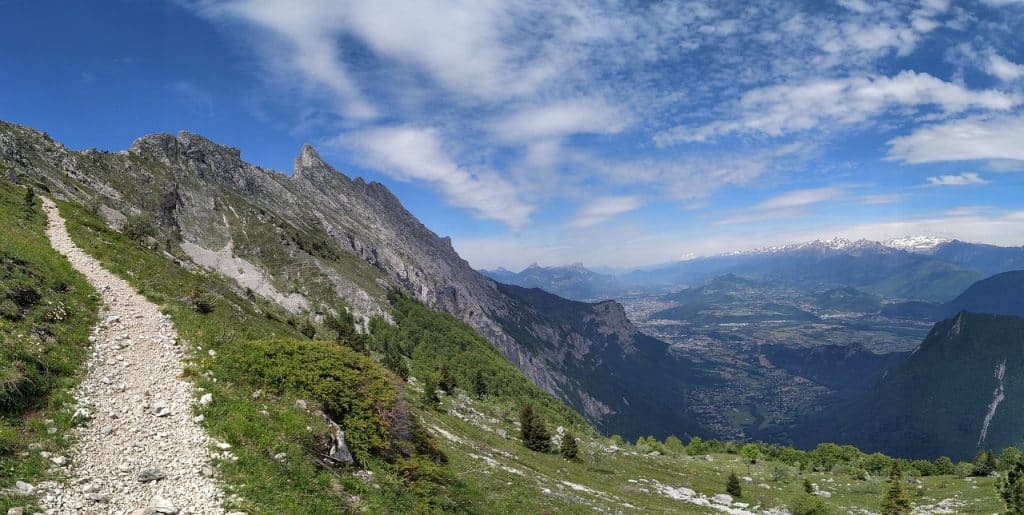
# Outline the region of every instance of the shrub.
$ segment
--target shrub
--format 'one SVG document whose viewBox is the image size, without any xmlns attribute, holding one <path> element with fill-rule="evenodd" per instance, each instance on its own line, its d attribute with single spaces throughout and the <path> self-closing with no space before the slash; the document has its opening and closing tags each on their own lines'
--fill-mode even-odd
<svg viewBox="0 0 1024 515">
<path fill-rule="evenodd" d="M 150 215 L 144 213 L 136 215 L 127 218 L 122 227 L 122 233 L 130 239 L 137 242 L 143 242 L 146 238 L 155 237 L 158 233 L 157 227 L 153 219 Z"/>
<path fill-rule="evenodd" d="M 397 375 L 403 380 L 407 380 L 410 372 L 404 358 L 393 348 L 389 348 L 381 360 L 381 364 Z"/>
<path fill-rule="evenodd" d="M 782 464 L 776 463 L 771 469 L 769 473 L 769 480 L 773 482 L 777 482 L 788 481 L 790 477 L 790 471 L 788 466 Z"/>
<path fill-rule="evenodd" d="M 0 455 L 11 454 L 15 449 L 18 439 L 18 434 L 15 428 L 12 427 L 2 420 L 0 420 Z"/>
<path fill-rule="evenodd" d="M 997 484 L 997 490 L 1005 505 L 1008 514 L 1015 515 L 1024 514 L 1024 463 L 1018 459 L 1008 471 L 1005 477 L 1000 480 Z"/>
<path fill-rule="evenodd" d="M 373 455 L 393 460 L 408 452 L 408 445 L 423 446 L 416 444 L 415 433 L 424 431 L 413 417 L 395 417 L 402 410 L 397 391 L 392 385 L 388 374 L 370 358 L 333 343 L 309 340 L 276 339 L 229 343 L 224 347 L 224 359 L 230 360 L 235 381 L 251 383 L 269 393 L 286 394 L 306 397 L 321 405 L 324 412 L 344 429 L 347 442 L 357 463 L 365 465 Z M 412 424 L 409 431 L 392 431 L 397 418 L 403 418 L 403 425 Z M 412 442 L 404 441 L 412 434 Z"/>
<path fill-rule="evenodd" d="M 735 472 L 731 472 L 728 478 L 726 488 L 726 492 L 730 495 L 736 498 L 742 497 L 742 489 L 739 478 Z"/>
<path fill-rule="evenodd" d="M 186 304 L 196 312 L 202 314 L 210 314 L 213 310 L 213 305 L 205 291 L 198 289 L 193 289 L 188 295 L 185 300 Z"/>
<path fill-rule="evenodd" d="M 437 388 L 438 388 L 436 379 L 430 375 L 426 375 L 423 380 L 423 391 L 422 396 L 423 404 L 429 407 L 434 408 L 438 406 L 440 402 L 440 400 L 437 394 Z"/>
<path fill-rule="evenodd" d="M 977 476 L 987 476 L 991 474 L 996 470 L 997 466 L 996 458 L 992 452 L 987 450 L 979 450 L 972 464 L 972 475 Z"/>
<path fill-rule="evenodd" d="M 314 339 L 317 333 L 316 326 L 307 318 L 299 325 L 298 329 L 301 334 L 310 339 Z"/>
<path fill-rule="evenodd" d="M 806 493 L 799 496 L 789 507 L 793 515 L 827 515 L 829 510 L 824 500 L 819 497 Z"/>
<path fill-rule="evenodd" d="M 31 285 L 18 283 L 11 286 L 9 290 L 8 296 L 19 308 L 29 308 L 39 303 L 42 297 L 38 290 Z"/>
<path fill-rule="evenodd" d="M 563 437 L 560 449 L 560 453 L 563 458 L 567 460 L 573 461 L 578 458 L 578 443 L 575 435 L 571 432 L 566 432 Z"/>
<path fill-rule="evenodd" d="M 487 395 L 487 389 L 488 391 L 486 380 L 482 370 L 477 370 L 474 375 L 473 380 L 473 390 L 476 397 L 482 399 Z"/>
<path fill-rule="evenodd" d="M 935 468 L 936 474 L 941 475 L 950 475 L 954 474 L 955 470 L 955 466 L 951 459 L 946 456 L 942 456 L 935 460 Z"/>
</svg>

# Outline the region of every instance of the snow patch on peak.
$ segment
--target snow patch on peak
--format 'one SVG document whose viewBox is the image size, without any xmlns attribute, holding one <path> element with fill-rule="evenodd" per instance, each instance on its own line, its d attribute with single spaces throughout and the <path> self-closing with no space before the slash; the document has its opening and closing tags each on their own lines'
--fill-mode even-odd
<svg viewBox="0 0 1024 515">
<path fill-rule="evenodd" d="M 884 245 L 892 248 L 914 252 L 931 250 L 940 245 L 952 241 L 951 239 L 932 235 L 918 235 L 916 236 L 906 236 L 885 241 Z"/>
</svg>

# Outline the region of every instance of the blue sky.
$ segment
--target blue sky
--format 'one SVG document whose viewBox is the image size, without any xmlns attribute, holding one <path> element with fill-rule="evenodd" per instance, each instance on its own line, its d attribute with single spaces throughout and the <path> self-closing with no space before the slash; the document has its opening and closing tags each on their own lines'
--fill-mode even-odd
<svg viewBox="0 0 1024 515">
<path fill-rule="evenodd" d="M 42 129 L 73 148 L 123 149 L 140 134 L 187 129 L 241 149 L 245 160 L 287 172 L 302 143 L 312 142 L 338 170 L 386 183 L 435 233 L 452 236 L 456 249 L 475 266 L 520 268 L 532 262 L 625 267 L 837 235 L 883 239 L 921 233 L 1003 244 L 1024 244 L 1024 8 L 1023 0 L 835 2 L 560 2 L 471 0 L 396 2 L 209 0 L 66 2 L 0 0 L 6 23 L 0 37 L 0 118 Z"/>
</svg>

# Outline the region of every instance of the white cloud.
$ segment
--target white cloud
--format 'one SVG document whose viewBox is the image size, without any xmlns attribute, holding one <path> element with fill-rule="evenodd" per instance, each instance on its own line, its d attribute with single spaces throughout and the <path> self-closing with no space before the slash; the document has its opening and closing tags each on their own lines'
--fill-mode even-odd
<svg viewBox="0 0 1024 515">
<path fill-rule="evenodd" d="M 1015 63 L 992 51 L 988 56 L 985 69 L 990 74 L 1004 81 L 1010 82 L 1018 79 L 1024 76 L 1024 65 Z"/>
<path fill-rule="evenodd" d="M 457 164 L 445 150 L 436 131 L 428 128 L 399 126 L 366 130 L 348 136 L 340 142 L 356 148 L 369 164 L 399 180 L 422 180 L 435 186 L 452 205 L 471 210 L 483 218 L 501 221 L 514 229 L 520 228 L 527 223 L 534 207 L 518 199 L 518 194 L 511 184 L 492 171 L 486 170 L 470 170 Z"/>
<path fill-rule="evenodd" d="M 824 79 L 794 85 L 786 84 L 754 89 L 744 94 L 738 103 L 736 119 L 719 121 L 702 126 L 680 126 L 655 136 L 655 141 L 662 145 L 685 141 L 704 141 L 732 133 L 759 133 L 775 136 L 827 126 L 848 125 L 862 122 L 895 107 L 910 107 L 933 106 L 948 114 L 963 112 L 969 109 L 1006 110 L 1020 103 L 1019 96 L 994 90 L 971 90 L 959 84 L 943 81 L 925 73 L 905 71 L 891 77 L 859 77 L 843 79 Z"/>
<path fill-rule="evenodd" d="M 840 198 L 845 194 L 845 189 L 838 187 L 827 187 L 820 188 L 796 190 L 765 200 L 755 205 L 753 209 L 762 210 L 769 210 L 790 208 L 806 206 Z"/>
<path fill-rule="evenodd" d="M 630 124 L 631 115 L 600 101 L 570 100 L 537 107 L 531 107 L 517 111 L 493 125 L 492 130 L 501 139 L 507 141 L 531 141 L 540 139 L 555 138 L 573 134 L 612 134 L 620 132 Z"/>
<path fill-rule="evenodd" d="M 907 136 L 895 138 L 889 142 L 888 158 L 914 164 L 949 161 L 980 160 L 1024 160 L 1024 146 L 1021 142 L 1021 136 L 1024 132 L 1024 115 L 988 118 L 968 118 L 919 128 Z"/>
<path fill-rule="evenodd" d="M 958 186 L 981 185 L 990 183 L 974 172 L 968 172 L 963 174 L 953 175 L 945 175 L 930 177 L 926 180 L 929 186 Z"/>
<path fill-rule="evenodd" d="M 639 208 L 642 204 L 642 200 L 636 196 L 607 196 L 591 201 L 576 213 L 568 225 L 572 228 L 583 228 L 590 227 Z"/>
</svg>

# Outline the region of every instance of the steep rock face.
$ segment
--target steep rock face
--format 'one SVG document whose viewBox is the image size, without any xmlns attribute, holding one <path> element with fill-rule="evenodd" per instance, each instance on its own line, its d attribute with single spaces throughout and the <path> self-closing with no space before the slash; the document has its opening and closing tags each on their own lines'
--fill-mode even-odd
<svg viewBox="0 0 1024 515">
<path fill-rule="evenodd" d="M 314 311 L 329 309 L 340 300 L 362 316 L 386 315 L 385 289 L 397 286 L 433 308 L 445 311 L 473 326 L 535 383 L 570 403 L 600 427 L 629 433 L 621 421 L 634 420 L 655 388 L 673 392 L 654 413 L 662 414 L 641 430 L 656 434 L 686 434 L 700 429 L 687 414 L 680 390 L 683 376 L 663 344 L 638 332 L 616 303 L 580 304 L 553 296 L 515 295 L 471 268 L 454 250 L 449 239 L 438 237 L 404 208 L 396 197 L 382 184 L 349 178 L 329 166 L 311 146 L 303 146 L 290 176 L 243 162 L 239 151 L 191 133 L 149 135 L 136 140 L 126 152 L 73 152 L 34 130 L 0 122 L 0 155 L 7 166 L 48 186 L 56 195 L 89 205 L 99 199 L 124 217 L 144 212 L 160 222 L 168 244 L 197 260 L 201 254 L 220 253 L 230 264 L 242 259 L 268 278 L 268 285 L 283 298 L 299 297 Z M 649 383 L 648 367 L 671 385 Z M 219 271 L 231 275 L 233 266 Z"/>
<path fill-rule="evenodd" d="M 889 369 L 869 393 L 844 412 L 825 414 L 821 434 L 807 433 L 809 441 L 814 438 L 853 444 L 866 451 L 881 451 L 892 455 L 933 459 L 943 454 L 956 459 L 970 459 L 979 448 L 999 449 L 1024 443 L 1020 428 L 1024 426 L 1024 410 L 1020 401 L 1024 393 L 1024 319 L 1018 317 L 962 312 L 949 319 L 937 323 L 927 337 L 902 364 Z"/>
</svg>

